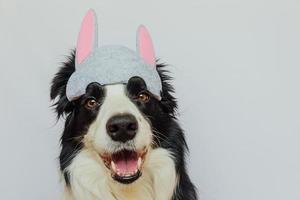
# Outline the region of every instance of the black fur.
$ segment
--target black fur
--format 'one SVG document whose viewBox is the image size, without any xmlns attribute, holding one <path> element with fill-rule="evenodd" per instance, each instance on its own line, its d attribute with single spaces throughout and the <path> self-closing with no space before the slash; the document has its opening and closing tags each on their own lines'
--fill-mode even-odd
<svg viewBox="0 0 300 200">
<path fill-rule="evenodd" d="M 192 184 L 186 171 L 185 155 L 188 150 L 183 132 L 177 122 L 176 115 L 177 104 L 175 98 L 171 95 L 174 91 L 173 87 L 169 84 L 170 78 L 167 74 L 168 73 L 164 68 L 165 64 L 158 64 L 157 68 L 162 81 L 162 100 L 159 101 L 152 97 L 147 104 L 142 104 L 135 100 L 137 95 L 141 91 L 146 91 L 146 85 L 140 77 L 134 77 L 129 80 L 127 85 L 128 95 L 141 111 L 151 122 L 155 139 L 153 148 L 160 147 L 167 149 L 173 154 L 177 173 L 179 178 L 179 182 L 174 193 L 173 200 L 196 200 L 197 197 L 194 185 Z M 66 183 L 70 184 L 68 173 L 64 171 L 72 161 L 76 154 L 83 146 L 81 140 L 83 135 L 87 132 L 89 125 L 95 118 L 105 92 L 100 84 L 96 83 L 92 83 L 87 87 L 86 94 L 73 102 L 69 102 L 66 96 L 66 85 L 69 78 L 75 70 L 75 51 L 72 54 L 59 70 L 53 79 L 52 83 L 50 96 L 52 100 L 55 100 L 54 107 L 57 113 L 57 117 L 66 116 L 65 127 L 61 139 L 61 152 L 59 157 L 61 170 L 64 176 Z M 92 112 L 87 110 L 83 105 L 90 97 L 96 97 L 99 107 Z"/>
</svg>

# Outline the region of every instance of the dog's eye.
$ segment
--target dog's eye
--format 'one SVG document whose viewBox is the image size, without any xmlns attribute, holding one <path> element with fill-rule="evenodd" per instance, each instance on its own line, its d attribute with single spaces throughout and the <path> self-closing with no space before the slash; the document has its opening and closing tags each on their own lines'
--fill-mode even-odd
<svg viewBox="0 0 300 200">
<path fill-rule="evenodd" d="M 140 93 L 138 96 L 138 100 L 144 103 L 148 102 L 150 100 L 150 96 L 146 93 Z"/>
<path fill-rule="evenodd" d="M 98 104 L 96 100 L 94 99 L 88 99 L 85 104 L 85 107 L 88 109 L 94 109 Z"/>
</svg>

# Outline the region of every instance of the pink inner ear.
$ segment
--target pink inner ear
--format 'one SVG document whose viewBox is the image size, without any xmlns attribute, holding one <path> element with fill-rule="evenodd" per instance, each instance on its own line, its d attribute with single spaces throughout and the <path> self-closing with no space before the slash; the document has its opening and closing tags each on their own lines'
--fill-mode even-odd
<svg viewBox="0 0 300 200">
<path fill-rule="evenodd" d="M 138 30 L 138 37 L 137 41 L 138 45 L 138 49 L 141 57 L 143 58 L 146 63 L 151 65 L 155 66 L 156 62 L 155 61 L 155 56 L 154 49 L 151 37 L 148 31 L 144 26 L 140 26 Z"/>
<path fill-rule="evenodd" d="M 81 64 L 90 54 L 94 48 L 96 44 L 96 18 L 95 14 L 93 10 L 90 10 L 86 15 L 82 23 L 81 29 L 79 35 L 76 51 L 76 58 L 77 64 Z"/>
</svg>

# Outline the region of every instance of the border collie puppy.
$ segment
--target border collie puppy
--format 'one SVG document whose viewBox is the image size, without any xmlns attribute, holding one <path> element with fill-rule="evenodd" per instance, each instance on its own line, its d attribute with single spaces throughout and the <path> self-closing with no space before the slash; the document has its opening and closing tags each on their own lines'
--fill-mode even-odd
<svg viewBox="0 0 300 200">
<path fill-rule="evenodd" d="M 193 200 L 197 199 L 195 189 L 187 173 L 185 162 L 185 155 L 188 150 L 183 131 L 177 122 L 176 114 L 177 104 L 175 99 L 172 95 L 174 91 L 169 82 L 170 78 L 162 64 L 157 64 L 152 49 L 152 43 L 147 40 L 148 34 L 138 33 L 140 55 L 146 63 L 152 60 L 155 71 L 159 78 L 160 94 L 157 95 L 151 86 L 152 82 L 148 80 L 146 76 L 126 76 L 126 79 L 118 82 L 106 82 L 108 76 L 125 76 L 124 74 L 111 74 L 101 68 L 102 72 L 98 78 L 80 83 L 86 76 L 77 80 L 76 84 L 70 85 L 71 77 L 78 72 L 82 73 L 84 66 L 89 60 L 103 58 L 95 50 L 96 35 L 95 16 L 91 10 L 83 23 L 76 49 L 59 70 L 53 79 L 50 96 L 53 101 L 58 117 L 65 116 L 65 125 L 61 139 L 61 152 L 59 158 L 61 172 L 64 178 L 65 186 L 64 200 Z M 113 50 L 109 58 L 118 59 L 123 56 L 117 50 Z M 146 45 L 146 54 L 141 53 Z M 100 70 L 95 68 L 94 76 Z M 79 87 L 85 88 L 80 92 Z M 104 66 L 110 65 L 111 61 Z M 122 67 L 125 62 L 121 61 Z M 98 62 L 101 66 L 102 60 Z"/>
</svg>

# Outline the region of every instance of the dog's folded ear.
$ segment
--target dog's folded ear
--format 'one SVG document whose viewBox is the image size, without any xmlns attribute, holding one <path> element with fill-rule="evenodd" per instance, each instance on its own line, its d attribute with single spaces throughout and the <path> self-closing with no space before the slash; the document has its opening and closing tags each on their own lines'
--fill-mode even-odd
<svg viewBox="0 0 300 200">
<path fill-rule="evenodd" d="M 56 74 L 52 80 L 50 94 L 50 99 L 52 100 L 56 100 L 53 105 L 57 113 L 58 118 L 65 113 L 70 113 L 73 109 L 73 104 L 67 99 L 66 94 L 66 86 L 69 79 L 72 74 L 74 73 L 75 69 L 75 52 L 74 50 L 68 58 L 67 61 L 62 64 L 62 66 Z"/>
<path fill-rule="evenodd" d="M 83 63 L 85 59 L 89 57 L 89 56 L 94 50 L 98 45 L 98 38 L 97 17 L 94 11 L 95 10 L 90 9 L 85 16 L 82 23 L 78 38 L 76 50 L 76 68 L 81 64 Z"/>
</svg>

